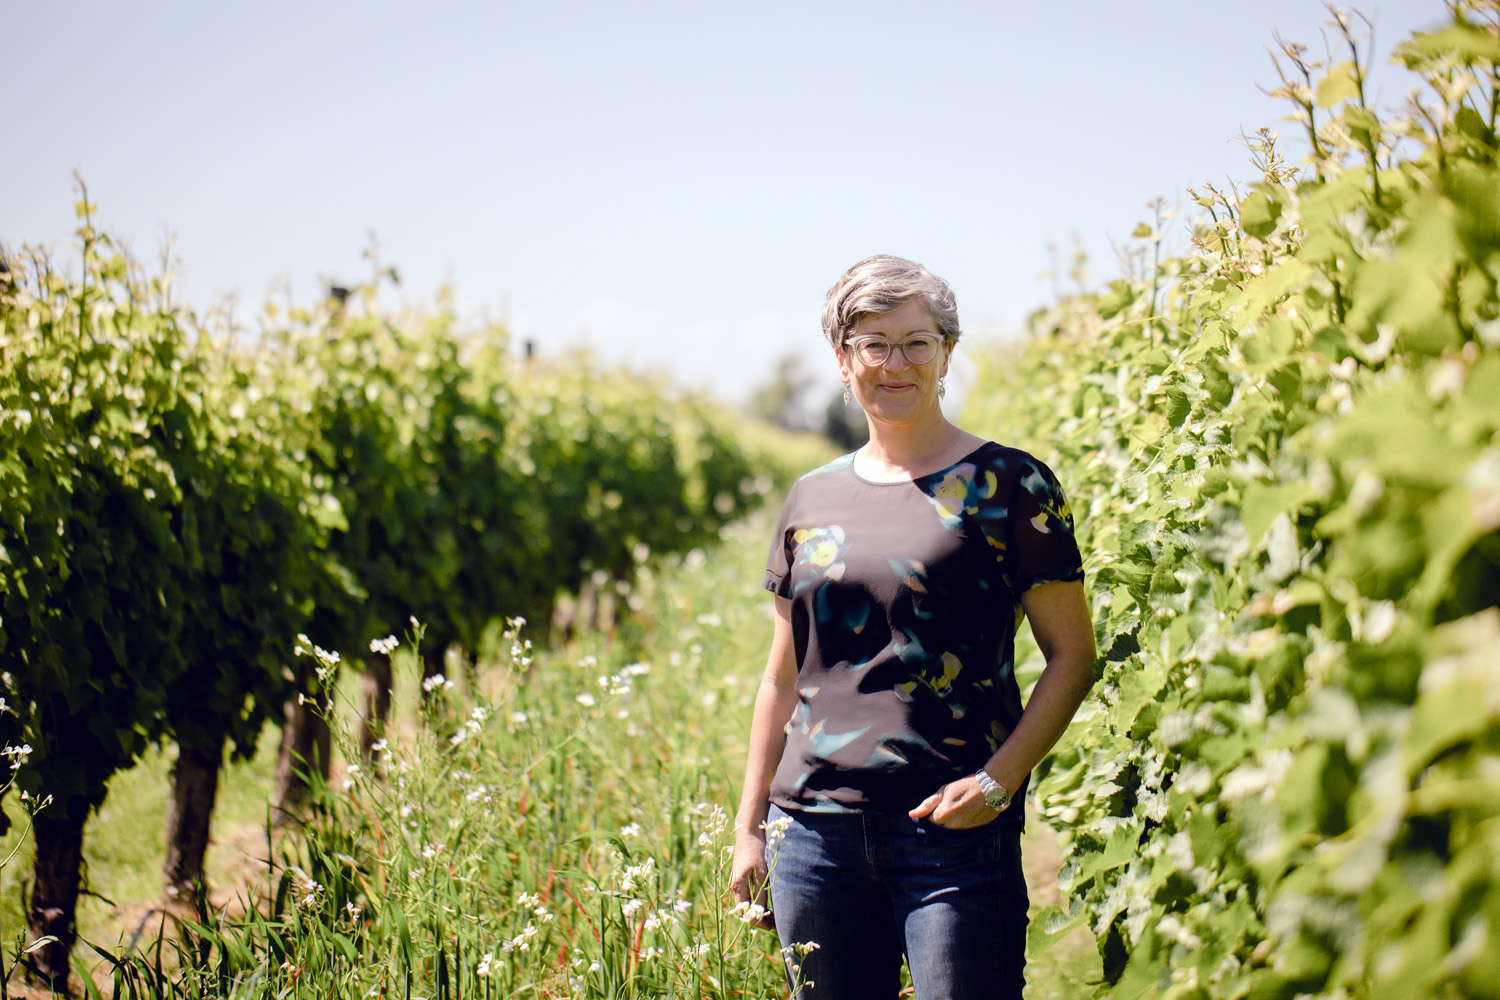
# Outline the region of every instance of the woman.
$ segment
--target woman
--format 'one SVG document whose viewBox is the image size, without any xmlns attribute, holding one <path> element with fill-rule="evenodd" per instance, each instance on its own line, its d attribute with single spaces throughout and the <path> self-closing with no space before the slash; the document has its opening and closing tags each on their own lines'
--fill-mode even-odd
<svg viewBox="0 0 1500 1000">
<path fill-rule="evenodd" d="M 985 441 L 951 424 L 939 409 L 945 375 L 960 333 L 952 290 L 918 263 L 879 255 L 856 264 L 829 290 L 822 319 L 844 382 L 869 419 L 869 444 L 799 479 L 789 495 L 772 543 L 765 586 L 775 594 L 775 634 L 754 709 L 745 782 L 737 823 L 731 890 L 747 906 L 771 906 L 759 922 L 779 932 L 795 995 L 820 1000 L 896 997 L 904 954 L 918 998 L 1021 997 L 1027 901 L 1020 863 L 1023 798 L 1029 773 L 1062 734 L 1091 684 L 1095 647 L 1069 507 L 1050 469 L 1024 452 Z M 1013 637 L 1023 612 L 1047 664 L 1023 712 L 1013 668 Z"/>
</svg>

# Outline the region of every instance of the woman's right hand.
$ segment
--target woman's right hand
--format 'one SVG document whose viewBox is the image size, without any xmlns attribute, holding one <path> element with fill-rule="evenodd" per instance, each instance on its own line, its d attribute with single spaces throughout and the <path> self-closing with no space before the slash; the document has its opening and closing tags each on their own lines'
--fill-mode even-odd
<svg viewBox="0 0 1500 1000">
<path fill-rule="evenodd" d="M 743 919 L 752 926 L 775 930 L 774 916 L 769 909 L 768 874 L 763 831 L 740 829 L 736 831 L 731 873 L 730 888 L 737 905 L 736 910 L 743 904 Z"/>
</svg>

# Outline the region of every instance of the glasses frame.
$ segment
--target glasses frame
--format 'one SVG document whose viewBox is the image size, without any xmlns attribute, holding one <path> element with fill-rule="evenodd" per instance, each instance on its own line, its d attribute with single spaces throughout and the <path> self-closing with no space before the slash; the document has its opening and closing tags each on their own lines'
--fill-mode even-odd
<svg viewBox="0 0 1500 1000">
<path fill-rule="evenodd" d="M 947 342 L 946 338 L 936 333 L 914 333 L 901 341 L 895 342 L 876 334 L 871 334 L 847 338 L 843 344 L 844 349 L 849 350 L 852 356 L 868 367 L 880 367 L 889 362 L 893 349 L 899 349 L 907 364 L 915 367 L 929 364 L 936 360 L 942 348 Z M 911 340 L 932 338 L 936 343 L 932 357 L 922 361 L 915 361 L 907 352 L 906 346 Z M 868 362 L 861 357 L 857 344 L 867 344 L 877 341 L 885 345 L 885 355 L 877 362 Z"/>
</svg>

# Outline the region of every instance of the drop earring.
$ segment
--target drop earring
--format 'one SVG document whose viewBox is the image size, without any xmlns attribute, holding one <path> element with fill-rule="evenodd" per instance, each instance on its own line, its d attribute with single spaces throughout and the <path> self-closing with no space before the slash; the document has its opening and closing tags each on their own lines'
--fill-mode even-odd
<svg viewBox="0 0 1500 1000">
<path fill-rule="evenodd" d="M 938 394 L 940 398 L 945 397 L 946 391 L 945 376 L 940 376 L 938 383 Z"/>
<path fill-rule="evenodd" d="M 851 391 L 849 385 L 846 383 L 843 393 L 843 403 L 847 409 L 851 399 Z"/>
</svg>

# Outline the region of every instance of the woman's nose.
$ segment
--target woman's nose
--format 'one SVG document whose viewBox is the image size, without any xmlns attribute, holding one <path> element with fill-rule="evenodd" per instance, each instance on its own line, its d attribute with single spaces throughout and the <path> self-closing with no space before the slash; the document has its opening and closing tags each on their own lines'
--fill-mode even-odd
<svg viewBox="0 0 1500 1000">
<path fill-rule="evenodd" d="M 906 357 L 903 349 L 898 345 L 892 345 L 888 355 L 883 363 L 883 367 L 888 370 L 901 370 L 910 367 L 909 361 Z"/>
</svg>

